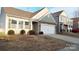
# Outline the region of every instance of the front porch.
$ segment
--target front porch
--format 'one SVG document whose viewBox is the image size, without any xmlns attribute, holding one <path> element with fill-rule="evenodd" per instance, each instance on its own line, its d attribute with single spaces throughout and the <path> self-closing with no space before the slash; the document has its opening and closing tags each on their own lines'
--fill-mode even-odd
<svg viewBox="0 0 79 59">
<path fill-rule="evenodd" d="M 68 25 L 66 24 L 60 23 L 59 26 L 59 32 L 68 32 Z"/>
<path fill-rule="evenodd" d="M 33 21 L 32 24 L 32 30 L 33 30 L 38 34 L 40 31 L 40 27 L 39 22 L 37 22 Z"/>
</svg>

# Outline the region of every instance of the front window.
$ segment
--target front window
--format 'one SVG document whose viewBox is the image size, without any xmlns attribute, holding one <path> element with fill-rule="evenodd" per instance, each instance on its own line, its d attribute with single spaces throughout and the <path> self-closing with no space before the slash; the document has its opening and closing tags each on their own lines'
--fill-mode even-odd
<svg viewBox="0 0 79 59">
<path fill-rule="evenodd" d="M 25 22 L 25 28 L 29 28 L 29 22 Z"/>
<path fill-rule="evenodd" d="M 16 28 L 17 21 L 12 19 L 9 19 L 9 24 L 8 22 L 9 28 Z"/>
<path fill-rule="evenodd" d="M 17 24 L 17 21 L 16 20 L 12 20 L 12 24 Z"/>
<path fill-rule="evenodd" d="M 25 22 L 25 25 L 29 25 L 29 22 Z"/>
</svg>

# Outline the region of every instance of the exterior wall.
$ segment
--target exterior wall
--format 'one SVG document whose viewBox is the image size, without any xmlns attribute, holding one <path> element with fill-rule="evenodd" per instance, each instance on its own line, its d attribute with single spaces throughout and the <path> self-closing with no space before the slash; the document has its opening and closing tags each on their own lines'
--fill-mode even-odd
<svg viewBox="0 0 79 59">
<path fill-rule="evenodd" d="M 68 23 L 68 27 L 69 33 L 73 28 L 73 20 L 71 19 L 69 19 Z"/>
<path fill-rule="evenodd" d="M 56 33 L 60 32 L 59 31 L 59 16 L 55 17 L 54 18 L 54 19 L 56 23 Z"/>
<path fill-rule="evenodd" d="M 6 24 L 5 25 L 6 19 L 5 21 L 6 17 L 6 14 L 5 14 L 3 9 L 1 9 L 0 20 L 0 32 L 6 33 L 5 32 L 5 26 Z"/>
<path fill-rule="evenodd" d="M 79 27 L 79 20 L 78 22 L 78 29 Z"/>
<path fill-rule="evenodd" d="M 63 28 L 66 32 L 70 32 L 72 30 L 73 24 L 73 20 L 72 20 L 69 18 L 68 17 L 65 13 L 66 12 L 64 12 L 60 14 L 59 19 L 59 23 L 60 23 L 64 24 L 62 26 L 62 30 Z M 60 27 L 60 26 L 59 25 L 59 27 Z"/>
<path fill-rule="evenodd" d="M 68 22 L 69 18 L 68 17 L 65 13 L 66 12 L 62 12 L 59 17 L 59 32 L 63 31 L 62 30 L 66 32 L 68 31 Z M 61 27 L 61 28 L 60 29 L 60 27 Z"/>
<path fill-rule="evenodd" d="M 78 24 L 76 23 L 77 24 L 73 24 L 73 29 L 77 29 L 78 28 Z"/>
<path fill-rule="evenodd" d="M 23 19 L 12 17 L 11 17 L 7 15 L 6 18 L 6 32 L 5 30 L 6 34 L 7 34 L 9 30 L 14 30 L 15 32 L 15 34 L 19 34 L 21 30 L 25 30 L 26 32 L 27 33 L 30 29 L 31 31 L 31 22 L 27 19 Z M 9 28 L 9 19 L 12 19 L 17 21 L 16 28 Z M 23 21 L 23 28 L 19 28 L 19 21 Z M 25 21 L 29 22 L 29 24 L 27 28 L 25 28 Z M 29 27 L 29 28 L 28 29 L 28 27 Z"/>
<path fill-rule="evenodd" d="M 59 22 L 63 22 L 64 24 L 68 24 L 68 17 L 65 12 L 62 12 L 59 17 L 59 19 L 60 17 Z M 62 16 L 64 19 L 61 19 Z"/>
<path fill-rule="evenodd" d="M 79 20 L 75 19 L 73 21 L 73 29 L 79 29 Z"/>
</svg>

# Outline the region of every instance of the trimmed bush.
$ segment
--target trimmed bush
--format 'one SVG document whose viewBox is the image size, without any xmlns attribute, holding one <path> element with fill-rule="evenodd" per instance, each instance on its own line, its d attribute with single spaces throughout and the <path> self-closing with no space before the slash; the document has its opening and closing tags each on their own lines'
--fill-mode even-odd
<svg viewBox="0 0 79 59">
<path fill-rule="evenodd" d="M 20 34 L 25 34 L 25 30 L 21 30 Z"/>
<path fill-rule="evenodd" d="M 41 30 L 39 33 L 40 34 L 44 34 Z"/>
<path fill-rule="evenodd" d="M 36 35 L 36 32 L 33 30 L 29 30 L 28 33 L 30 35 Z"/>
<path fill-rule="evenodd" d="M 8 35 L 14 35 L 16 33 L 12 30 L 9 30 L 8 33 Z"/>
</svg>

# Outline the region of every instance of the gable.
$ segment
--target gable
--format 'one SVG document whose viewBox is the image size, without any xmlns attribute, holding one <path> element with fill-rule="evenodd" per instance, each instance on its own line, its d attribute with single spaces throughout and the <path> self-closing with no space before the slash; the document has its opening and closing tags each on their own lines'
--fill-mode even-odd
<svg viewBox="0 0 79 59">
<path fill-rule="evenodd" d="M 48 13 L 48 9 L 47 8 L 43 8 L 42 10 L 38 12 L 35 16 L 32 17 L 32 19 L 38 19 L 44 15 Z"/>
<path fill-rule="evenodd" d="M 61 16 L 62 15 L 67 17 L 67 15 L 64 11 L 59 15 Z"/>
<path fill-rule="evenodd" d="M 45 15 L 38 20 L 37 21 L 45 23 L 56 24 L 55 20 L 54 19 L 51 14 L 46 14 L 48 15 Z"/>
</svg>

